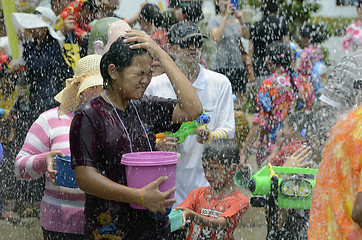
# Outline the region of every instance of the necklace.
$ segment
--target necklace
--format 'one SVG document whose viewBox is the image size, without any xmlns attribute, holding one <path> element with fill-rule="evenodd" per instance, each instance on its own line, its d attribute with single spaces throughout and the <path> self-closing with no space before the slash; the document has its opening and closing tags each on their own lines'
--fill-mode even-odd
<svg viewBox="0 0 362 240">
<path fill-rule="evenodd" d="M 133 151 L 132 144 L 129 133 L 128 132 L 123 122 L 118 113 L 116 108 L 110 100 L 107 95 L 105 91 L 104 92 L 104 93 L 107 99 L 112 106 L 117 116 L 123 127 L 125 131 L 129 142 L 131 154 Z M 152 153 L 152 149 L 148 135 L 143 124 L 141 120 L 137 109 L 132 100 L 130 101 L 135 110 L 139 121 L 145 133 L 145 136 L 147 140 L 150 150 Z"/>
</svg>

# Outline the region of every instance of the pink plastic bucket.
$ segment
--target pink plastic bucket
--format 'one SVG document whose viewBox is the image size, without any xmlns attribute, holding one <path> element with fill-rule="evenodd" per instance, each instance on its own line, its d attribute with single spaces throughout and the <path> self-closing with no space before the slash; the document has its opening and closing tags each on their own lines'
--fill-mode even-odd
<svg viewBox="0 0 362 240">
<path fill-rule="evenodd" d="M 156 151 L 154 152 L 139 152 L 124 154 L 122 157 L 121 164 L 125 165 L 127 181 L 127 186 L 134 188 L 141 188 L 162 176 L 166 176 L 169 178 L 159 185 L 159 189 L 162 193 L 174 187 L 176 178 L 176 166 L 179 161 L 180 154 L 171 152 L 160 152 Z M 130 206 L 135 209 L 146 209 L 139 205 L 131 203 Z M 169 197 L 174 199 L 174 194 Z M 172 205 L 168 207 L 172 208 Z"/>
</svg>

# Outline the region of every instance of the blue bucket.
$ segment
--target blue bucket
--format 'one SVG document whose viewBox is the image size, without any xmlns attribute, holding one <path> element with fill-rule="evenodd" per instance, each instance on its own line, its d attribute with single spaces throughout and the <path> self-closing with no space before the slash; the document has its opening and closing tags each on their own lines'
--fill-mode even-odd
<svg viewBox="0 0 362 240">
<path fill-rule="evenodd" d="M 1 142 L 0 145 L 0 164 L 3 158 L 3 148 Z"/>
<path fill-rule="evenodd" d="M 67 154 L 64 158 L 59 156 L 60 155 L 56 155 L 56 168 L 57 174 L 55 178 L 55 183 L 61 186 L 67 187 L 70 188 L 78 188 L 78 186 L 76 180 L 75 173 L 71 166 L 71 156 Z"/>
</svg>

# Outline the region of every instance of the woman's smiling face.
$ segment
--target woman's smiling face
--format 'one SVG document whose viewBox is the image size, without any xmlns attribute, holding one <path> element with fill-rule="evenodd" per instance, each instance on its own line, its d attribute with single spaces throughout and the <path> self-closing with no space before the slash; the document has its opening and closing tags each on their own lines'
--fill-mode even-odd
<svg viewBox="0 0 362 240">
<path fill-rule="evenodd" d="M 150 83 L 152 76 L 152 69 L 151 65 L 152 63 L 152 59 L 149 54 L 143 54 L 134 57 L 132 64 L 128 67 L 127 67 L 121 72 L 117 73 L 117 78 L 112 80 L 113 88 L 116 91 L 120 91 L 121 95 L 123 95 L 125 99 L 139 99 L 143 96 L 146 89 Z"/>
</svg>

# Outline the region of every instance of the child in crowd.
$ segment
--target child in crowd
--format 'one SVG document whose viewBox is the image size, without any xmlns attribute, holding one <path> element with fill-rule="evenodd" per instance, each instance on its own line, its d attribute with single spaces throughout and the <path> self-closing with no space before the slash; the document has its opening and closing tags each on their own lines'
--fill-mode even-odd
<svg viewBox="0 0 362 240">
<path fill-rule="evenodd" d="M 252 127 L 248 134 L 245 144 L 241 151 L 241 160 L 240 164 L 242 168 L 247 158 L 247 154 L 253 143 L 259 138 L 260 146 L 256 154 L 256 159 L 258 167 L 262 167 L 268 162 L 268 158 L 275 144 L 276 138 L 276 134 L 278 130 L 283 128 L 284 121 L 290 112 L 299 111 L 311 112 L 315 107 L 315 95 L 312 87 L 304 76 L 295 74 L 291 66 L 292 60 L 291 51 L 289 45 L 281 41 L 277 41 L 267 46 L 267 60 L 270 71 L 274 73 L 270 78 L 264 80 L 257 93 L 257 105 L 259 112 L 255 114 Z"/>
<path fill-rule="evenodd" d="M 209 143 L 205 148 L 202 155 L 202 162 L 206 178 L 211 186 L 197 188 L 191 192 L 185 200 L 175 210 L 182 210 L 184 226 L 187 220 L 191 220 L 191 224 L 188 232 L 187 240 L 196 239 L 232 239 L 234 231 L 243 215 L 245 214 L 249 205 L 248 199 L 237 190 L 233 180 L 233 177 L 236 172 L 239 160 L 239 149 L 236 143 L 229 139 L 220 139 Z"/>
<path fill-rule="evenodd" d="M 319 44 L 323 42 L 327 35 L 327 29 L 323 28 L 322 26 L 318 26 L 310 24 L 305 24 L 302 28 L 300 32 L 301 37 L 304 48 L 300 53 L 299 57 L 296 60 L 296 68 L 298 73 L 308 78 L 309 78 L 311 84 L 312 84 L 317 96 L 319 96 L 323 90 L 325 84 L 325 80 L 327 71 L 326 66 L 323 62 L 324 57 L 321 49 Z"/>
<path fill-rule="evenodd" d="M 290 156 L 308 142 L 305 140 L 306 132 L 306 125 L 308 121 L 308 115 L 303 112 L 293 112 L 295 113 L 290 113 L 287 117 L 284 122 L 284 129 L 279 131 L 276 138 L 276 143 L 269 157 L 269 162 L 274 166 L 283 166 L 286 162 L 288 157 Z M 291 166 L 289 167 L 297 167 L 297 166 Z M 299 168 L 304 166 L 298 166 Z M 312 153 L 310 151 L 309 155 Z"/>
<path fill-rule="evenodd" d="M 322 60 L 323 56 L 321 48 L 318 46 L 324 39 L 325 31 L 319 26 L 314 25 L 310 24 L 305 24 L 302 28 L 300 32 L 301 38 L 302 36 L 302 41 L 304 48 L 297 60 L 296 66 L 298 73 L 302 75 L 307 77 L 311 77 L 313 73 L 313 68 L 315 63 Z"/>
<path fill-rule="evenodd" d="M 142 30 L 146 33 L 151 36 L 151 37 L 163 50 L 167 52 L 167 30 L 162 27 L 163 19 L 162 11 L 160 9 L 156 4 L 148 3 L 142 7 L 139 17 L 139 23 Z M 162 74 L 164 71 L 163 67 L 161 66 L 159 62 L 154 60 L 152 64 L 153 70 L 153 75 L 154 77 Z"/>
</svg>

